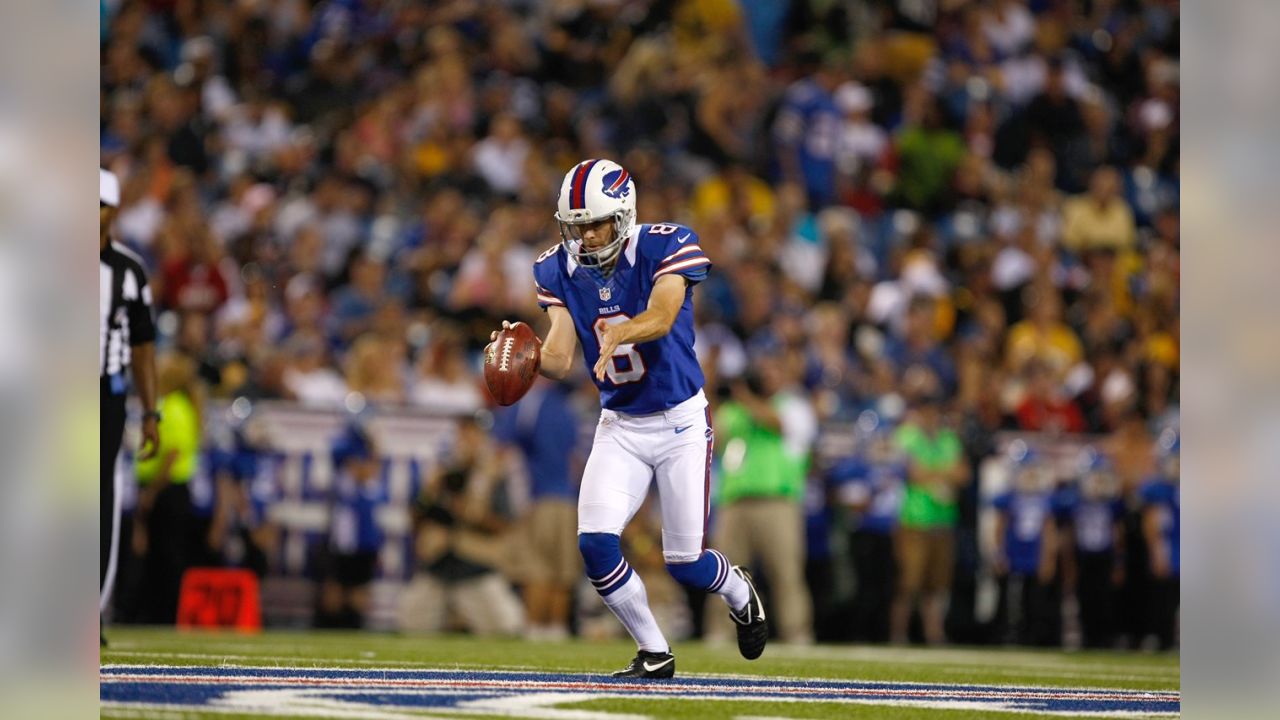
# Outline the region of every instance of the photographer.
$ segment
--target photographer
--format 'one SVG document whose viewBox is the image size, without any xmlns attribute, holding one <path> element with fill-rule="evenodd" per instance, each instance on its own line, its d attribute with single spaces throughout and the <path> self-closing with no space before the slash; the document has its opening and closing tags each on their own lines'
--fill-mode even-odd
<svg viewBox="0 0 1280 720">
<path fill-rule="evenodd" d="M 399 611 L 399 629 L 408 632 L 438 632 L 449 627 L 450 614 L 455 614 L 467 630 L 478 635 L 516 635 L 523 629 L 523 609 L 508 582 L 499 570 L 508 552 L 505 533 L 510 525 L 509 506 L 499 455 L 487 435 L 488 413 L 460 421 L 453 457 L 429 477 L 413 507 L 416 573 L 402 596 Z"/>
</svg>

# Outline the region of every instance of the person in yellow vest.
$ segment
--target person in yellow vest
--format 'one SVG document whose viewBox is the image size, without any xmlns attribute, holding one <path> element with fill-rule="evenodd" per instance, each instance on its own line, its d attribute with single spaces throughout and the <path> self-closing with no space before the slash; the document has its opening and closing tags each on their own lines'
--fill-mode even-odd
<svg viewBox="0 0 1280 720">
<path fill-rule="evenodd" d="M 195 525 L 188 483 L 197 470 L 201 434 L 200 393 L 197 387 L 195 363 L 189 357 L 171 353 L 158 360 L 158 411 L 163 419 L 165 431 L 154 455 L 136 462 L 136 477 L 139 485 L 137 509 L 134 516 L 132 545 L 136 555 L 143 558 L 141 616 L 144 623 L 171 624 L 175 621 L 181 580 L 201 539 L 194 532 Z"/>
<path fill-rule="evenodd" d="M 939 393 L 926 392 L 914 400 L 912 413 L 895 434 L 895 441 L 907 458 L 908 469 L 906 490 L 899 516 L 895 544 L 898 567 L 898 580 L 890 618 L 890 641 L 895 644 L 906 644 L 911 610 L 919 608 L 924 638 L 929 645 L 938 645 L 945 641 L 944 623 L 954 567 L 954 539 L 958 515 L 958 496 L 970 479 L 963 444 L 946 419 L 945 400 Z"/>
</svg>

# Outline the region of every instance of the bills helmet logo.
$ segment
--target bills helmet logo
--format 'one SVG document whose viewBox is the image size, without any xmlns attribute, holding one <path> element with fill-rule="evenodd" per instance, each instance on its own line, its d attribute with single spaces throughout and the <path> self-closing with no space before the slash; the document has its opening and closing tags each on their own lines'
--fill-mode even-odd
<svg viewBox="0 0 1280 720">
<path fill-rule="evenodd" d="M 605 195 L 615 199 L 620 199 L 628 195 L 630 191 L 629 179 L 630 181 L 629 173 L 624 169 L 620 169 L 604 174 L 603 179 L 602 178 L 603 186 L 602 190 Z"/>
</svg>

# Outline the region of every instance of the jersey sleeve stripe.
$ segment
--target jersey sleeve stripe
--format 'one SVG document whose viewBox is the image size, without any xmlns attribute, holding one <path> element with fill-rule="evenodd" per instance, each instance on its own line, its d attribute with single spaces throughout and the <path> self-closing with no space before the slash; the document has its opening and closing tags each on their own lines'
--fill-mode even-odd
<svg viewBox="0 0 1280 720">
<path fill-rule="evenodd" d="M 668 256 L 661 261 L 660 260 L 660 265 L 665 264 L 682 255 L 692 252 L 701 252 L 701 247 L 695 244 L 684 247 Z"/>
<path fill-rule="evenodd" d="M 663 275 L 703 265 L 710 265 L 711 261 L 704 256 L 702 257 L 697 257 L 679 261 L 666 267 L 659 269 L 654 275 L 655 279 Z"/>
<path fill-rule="evenodd" d="M 658 268 L 660 270 L 664 270 L 676 264 L 683 263 L 696 258 L 707 259 L 703 253 L 700 252 L 696 253 L 690 253 L 683 257 L 678 258 L 673 261 L 661 263 Z"/>
<path fill-rule="evenodd" d="M 554 296 L 538 293 L 537 296 L 538 301 L 544 303 L 554 305 L 565 306 L 564 302 Z"/>
</svg>

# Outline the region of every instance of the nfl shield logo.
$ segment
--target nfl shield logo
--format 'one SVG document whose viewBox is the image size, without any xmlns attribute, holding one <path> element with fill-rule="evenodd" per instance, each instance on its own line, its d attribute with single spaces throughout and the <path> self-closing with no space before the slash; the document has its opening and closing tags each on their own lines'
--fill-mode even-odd
<svg viewBox="0 0 1280 720">
<path fill-rule="evenodd" d="M 599 290 L 599 297 L 601 301 L 609 301 L 611 298 L 611 289 L 607 287 L 600 287 Z"/>
</svg>

